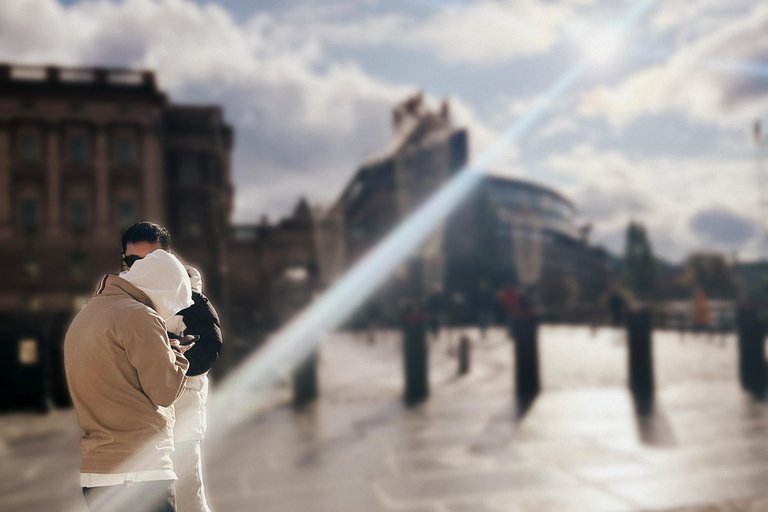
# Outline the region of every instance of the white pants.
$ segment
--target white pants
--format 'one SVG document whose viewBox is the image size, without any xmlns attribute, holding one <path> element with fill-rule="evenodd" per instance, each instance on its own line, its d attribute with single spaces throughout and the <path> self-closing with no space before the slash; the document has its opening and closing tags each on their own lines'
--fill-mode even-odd
<svg viewBox="0 0 768 512">
<path fill-rule="evenodd" d="M 176 442 L 174 451 L 172 455 L 174 470 L 178 478 L 175 486 L 176 492 L 176 512 L 211 512 L 207 504 L 203 483 L 201 457 L 201 444 L 199 440 Z"/>
</svg>

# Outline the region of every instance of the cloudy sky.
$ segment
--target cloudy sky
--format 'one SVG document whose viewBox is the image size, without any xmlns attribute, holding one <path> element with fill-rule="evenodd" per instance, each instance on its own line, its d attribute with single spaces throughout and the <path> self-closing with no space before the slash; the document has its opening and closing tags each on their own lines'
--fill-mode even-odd
<svg viewBox="0 0 768 512">
<path fill-rule="evenodd" d="M 234 178 L 237 188 L 235 221 L 255 221 L 265 211 L 274 218 L 289 211 L 300 194 L 317 204 L 333 201 L 361 161 L 382 148 L 390 138 L 390 107 L 409 94 L 420 89 L 433 101 L 450 96 L 457 122 L 470 129 L 473 155 L 478 155 L 539 98 L 541 93 L 595 46 L 590 39 L 639 0 L 295 0 L 2 0 L 0 7 L 0 60 L 36 64 L 102 65 L 153 68 L 175 102 L 221 103 L 236 132 Z M 716 249 L 748 259 L 760 251 L 759 191 L 751 124 L 768 113 L 768 7 L 763 0 L 659 0 L 657 7 L 627 31 L 617 54 L 592 68 L 527 135 L 501 157 L 494 170 L 552 186 L 572 198 L 579 208 L 582 222 L 594 224 L 595 240 L 620 253 L 624 228 L 630 219 L 645 222 L 657 253 L 675 261 L 696 250 Z"/>
</svg>

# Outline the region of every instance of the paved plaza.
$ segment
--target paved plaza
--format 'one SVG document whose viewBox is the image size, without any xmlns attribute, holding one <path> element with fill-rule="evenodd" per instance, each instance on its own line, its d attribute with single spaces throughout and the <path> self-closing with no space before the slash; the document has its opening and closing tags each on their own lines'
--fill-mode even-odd
<svg viewBox="0 0 768 512">
<path fill-rule="evenodd" d="M 323 342 L 320 356 L 321 400 L 300 412 L 292 408 L 287 384 L 275 389 L 268 405 L 230 433 L 222 447 L 206 452 L 208 494 L 214 512 L 264 511 L 381 512 L 539 512 L 672 510 L 682 512 L 768 511 L 768 406 L 744 394 L 738 386 L 736 338 L 657 332 L 654 339 L 657 400 L 652 414 L 638 415 L 627 386 L 626 347 L 620 330 L 546 326 L 541 330 L 542 392 L 526 412 L 512 398 L 512 348 L 502 329 L 492 330 L 485 341 L 473 330 L 472 370 L 467 376 L 457 377 L 456 345 L 459 333 L 446 334 L 430 344 L 431 398 L 420 406 L 408 408 L 401 403 L 402 379 L 400 340 L 395 332 L 378 331 L 372 344 L 366 338 L 340 333 Z M 78 431 L 72 411 L 56 411 L 48 415 L 16 414 L 0 416 L 0 511 L 83 511 L 78 485 Z"/>
</svg>

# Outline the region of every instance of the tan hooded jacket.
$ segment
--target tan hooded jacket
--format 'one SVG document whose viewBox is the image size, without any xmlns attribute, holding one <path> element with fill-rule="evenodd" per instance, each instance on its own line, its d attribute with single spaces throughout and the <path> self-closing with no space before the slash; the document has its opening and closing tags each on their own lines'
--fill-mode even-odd
<svg viewBox="0 0 768 512">
<path fill-rule="evenodd" d="M 120 473 L 150 470 L 173 469 L 170 455 L 173 450 L 173 413 L 170 407 L 183 392 L 188 361 L 170 346 L 164 321 L 153 308 L 148 296 L 129 282 L 117 276 L 109 275 L 103 278 L 96 293 L 75 317 L 66 335 L 64 347 L 65 370 L 71 395 L 83 434 L 81 441 L 82 473 Z"/>
</svg>

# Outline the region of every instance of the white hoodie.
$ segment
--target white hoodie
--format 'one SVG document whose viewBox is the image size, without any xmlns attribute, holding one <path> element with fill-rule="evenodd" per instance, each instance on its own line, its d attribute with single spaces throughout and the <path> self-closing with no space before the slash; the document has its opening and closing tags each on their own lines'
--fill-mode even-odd
<svg viewBox="0 0 768 512">
<path fill-rule="evenodd" d="M 148 254 L 142 259 L 136 261 L 127 272 L 121 274 L 121 277 L 143 291 L 150 299 L 157 313 L 168 323 L 178 312 L 191 306 L 193 302 L 191 295 L 191 280 L 183 264 L 173 255 L 161 249 L 158 249 Z"/>
<path fill-rule="evenodd" d="M 200 272 L 192 267 L 183 265 L 175 256 L 159 248 L 144 258 L 136 261 L 128 271 L 121 274 L 122 278 L 127 280 L 148 295 L 159 315 L 165 319 L 167 331 L 182 337 L 186 328 L 182 317 L 176 313 L 193 305 L 191 290 L 202 293 L 202 280 Z M 176 419 L 174 427 L 174 441 L 202 440 L 206 430 L 206 422 L 205 405 L 208 393 L 208 378 L 207 373 L 187 378 L 184 392 L 174 405 Z"/>
</svg>

